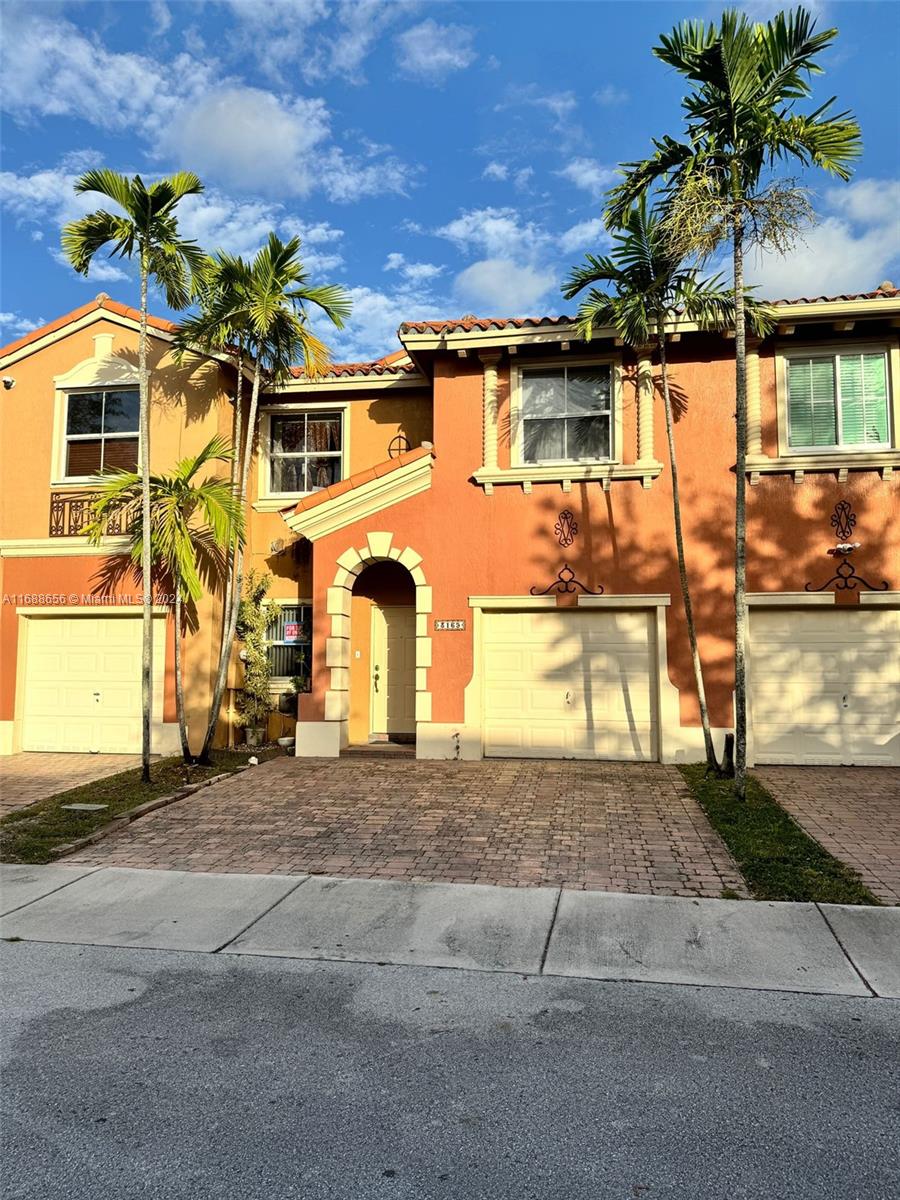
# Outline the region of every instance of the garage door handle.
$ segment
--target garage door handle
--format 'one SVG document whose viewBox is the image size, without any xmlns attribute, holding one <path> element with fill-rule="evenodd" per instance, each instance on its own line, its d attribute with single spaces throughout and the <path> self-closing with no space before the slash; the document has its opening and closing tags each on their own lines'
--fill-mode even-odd
<svg viewBox="0 0 900 1200">
<path fill-rule="evenodd" d="M 567 705 L 571 703 L 571 695 L 569 691 L 567 690 L 565 694 L 565 702 Z"/>
<path fill-rule="evenodd" d="M 848 694 L 844 694 L 842 697 L 842 707 L 846 709 L 849 707 L 849 701 Z"/>
</svg>

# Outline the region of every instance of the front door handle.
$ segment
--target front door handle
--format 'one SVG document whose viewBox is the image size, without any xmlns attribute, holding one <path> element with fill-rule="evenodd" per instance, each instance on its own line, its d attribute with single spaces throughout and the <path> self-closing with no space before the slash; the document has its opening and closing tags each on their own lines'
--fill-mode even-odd
<svg viewBox="0 0 900 1200">
<path fill-rule="evenodd" d="M 846 709 L 849 707 L 849 696 L 845 693 L 842 697 L 841 703 L 843 708 Z"/>
<path fill-rule="evenodd" d="M 376 665 L 374 669 L 373 679 L 374 691 L 377 693 L 379 690 L 378 684 L 379 682 L 379 667 Z"/>
</svg>

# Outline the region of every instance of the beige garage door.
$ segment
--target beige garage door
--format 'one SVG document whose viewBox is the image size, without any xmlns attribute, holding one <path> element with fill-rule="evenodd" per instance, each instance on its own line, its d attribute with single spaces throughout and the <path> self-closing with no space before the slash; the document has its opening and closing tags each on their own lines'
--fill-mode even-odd
<svg viewBox="0 0 900 1200">
<path fill-rule="evenodd" d="M 900 763 L 900 610 L 828 608 L 799 610 L 779 609 L 752 609 L 750 621 L 750 711 L 756 763 L 858 764 L 878 765 Z"/>
<path fill-rule="evenodd" d="M 651 614 L 646 610 L 571 610 L 485 613 L 483 642 L 484 670 L 483 716 L 485 755 L 503 757 L 595 758 L 650 761 L 656 757 L 655 676 Z"/>
<path fill-rule="evenodd" d="M 28 619 L 23 716 L 23 749 L 30 751 L 141 753 L 141 618 L 139 613 L 117 616 L 34 617 Z M 164 619 L 154 619 L 154 722 L 162 719 L 164 663 Z"/>
</svg>

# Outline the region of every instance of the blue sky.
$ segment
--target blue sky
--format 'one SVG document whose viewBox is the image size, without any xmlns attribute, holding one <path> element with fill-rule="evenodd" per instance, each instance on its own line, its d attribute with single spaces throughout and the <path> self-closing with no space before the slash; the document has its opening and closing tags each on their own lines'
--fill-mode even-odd
<svg viewBox="0 0 900 1200">
<path fill-rule="evenodd" d="M 129 266 L 99 261 L 85 281 L 59 260 L 59 225 L 97 202 L 73 197 L 72 180 L 95 163 L 151 176 L 186 166 L 202 175 L 207 192 L 184 208 L 181 229 L 207 247 L 252 254 L 270 228 L 304 238 L 304 254 L 316 281 L 340 282 L 352 290 L 356 310 L 347 331 L 328 338 L 339 358 L 373 357 L 394 349 L 399 321 L 462 315 L 520 315 L 560 312 L 559 282 L 585 251 L 607 245 L 598 214 L 617 163 L 644 155 L 651 136 L 679 132 L 681 84 L 649 51 L 659 35 L 687 16 L 716 19 L 721 7 L 707 3 L 530 2 L 432 3 L 402 0 L 170 0 L 66 3 L 6 0 L 2 4 L 2 158 L 3 254 L 0 340 L 5 341 L 104 292 L 136 304 L 137 284 Z M 883 278 L 900 276 L 900 106 L 897 99 L 900 6 L 886 2 L 815 3 L 820 25 L 836 24 L 841 33 L 815 86 L 817 100 L 833 94 L 861 120 L 866 151 L 849 186 L 818 175 L 808 178 L 819 220 L 789 258 L 751 263 L 751 275 L 771 297 L 873 289 Z M 779 6 L 754 2 L 744 6 L 754 17 L 768 18 Z"/>
</svg>

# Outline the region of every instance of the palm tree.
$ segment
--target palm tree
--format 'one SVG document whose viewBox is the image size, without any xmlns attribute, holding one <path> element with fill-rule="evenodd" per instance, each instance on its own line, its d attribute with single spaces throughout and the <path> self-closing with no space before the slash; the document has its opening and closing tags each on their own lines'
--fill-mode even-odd
<svg viewBox="0 0 900 1200">
<path fill-rule="evenodd" d="M 746 779 L 746 490 L 747 408 L 744 256 L 746 245 L 771 246 L 783 250 L 796 233 L 798 222 L 808 207 L 794 186 L 777 181 L 772 174 L 782 161 L 792 161 L 804 168 L 814 165 L 845 181 L 851 176 L 850 166 L 861 153 L 860 128 L 850 112 L 831 114 L 832 99 L 808 114 L 794 112 L 797 103 L 811 97 L 811 76 L 823 72 L 817 60 L 838 34 L 835 28 L 816 34 L 814 20 L 802 7 L 762 24 L 750 22 L 743 12 L 725 11 L 718 28 L 700 21 L 684 22 L 661 40 L 652 52 L 684 77 L 692 88 L 682 102 L 686 117 L 686 140 L 667 137 L 654 142 L 655 153 L 645 161 L 626 164 L 625 179 L 612 192 L 606 216 L 612 227 L 619 225 L 636 198 L 665 176 L 670 199 L 668 223 L 676 248 L 706 256 L 724 242 L 731 242 L 735 298 L 736 405 L 735 588 L 735 792 L 743 799 Z"/>
<path fill-rule="evenodd" d="M 351 298 L 339 285 L 311 286 L 299 255 L 301 242 L 297 236 L 284 243 L 272 232 L 251 263 L 220 251 L 208 271 L 199 315 L 183 321 L 177 342 L 180 347 L 198 346 L 234 350 L 239 369 L 236 405 L 240 405 L 244 359 L 253 364 L 251 394 L 239 469 L 236 476 L 237 492 L 242 508 L 246 503 L 250 467 L 254 448 L 260 389 L 263 382 L 276 383 L 289 376 L 292 363 L 302 360 L 308 378 L 320 377 L 330 365 L 330 351 L 309 325 L 309 306 L 316 306 L 340 330 L 351 310 Z M 222 642 L 207 731 L 199 760 L 207 760 L 218 720 L 237 623 L 243 581 L 243 550 L 236 548 L 223 619 Z M 239 408 L 234 420 L 241 424 Z"/>
<path fill-rule="evenodd" d="M 145 533 L 150 528 L 150 413 L 147 316 L 148 285 L 151 278 L 163 289 L 168 305 L 177 311 L 188 306 L 197 273 L 202 269 L 205 257 L 194 242 L 180 238 L 175 208 L 185 196 L 201 193 L 204 187 L 196 175 L 183 171 L 146 185 L 139 174 L 129 178 L 106 168 L 88 171 L 75 182 L 75 194 L 96 193 L 112 200 L 123 211 L 113 214 L 101 208 L 63 227 L 62 249 L 77 272 L 87 276 L 95 254 L 106 246 L 111 256 L 138 258 L 140 278 L 139 379 L 140 419 L 139 455 L 142 486 L 142 517 Z M 152 614 L 150 540 L 146 535 L 143 540 L 142 745 L 142 779 L 149 783 L 152 711 Z"/>
<path fill-rule="evenodd" d="M 152 576 L 165 576 L 171 583 L 174 595 L 176 703 L 184 762 L 192 763 L 185 716 L 182 657 L 185 608 L 191 609 L 204 593 L 204 583 L 209 590 L 223 582 L 233 547 L 244 543 L 244 511 L 228 480 L 214 478 L 196 479 L 199 472 L 213 462 L 232 462 L 235 453 L 224 438 L 216 435 L 197 454 L 180 460 L 171 474 L 150 476 L 151 516 L 149 546 Z M 102 476 L 87 532 L 92 543 L 97 545 L 111 515 L 120 513 L 129 543 L 129 560 L 144 580 L 145 541 L 142 514 L 143 479 L 139 473 L 117 469 Z"/>
<path fill-rule="evenodd" d="M 670 248 L 659 212 L 648 210 L 646 196 L 642 196 L 628 214 L 623 229 L 614 235 L 615 246 L 610 256 L 599 258 L 588 254 L 584 266 L 573 268 L 562 290 L 566 299 L 571 299 L 588 288 L 587 296 L 581 301 L 577 317 L 579 335 L 589 342 L 597 327 L 613 327 L 624 341 L 635 348 L 655 344 L 659 358 L 672 486 L 672 500 L 678 568 L 696 686 L 708 769 L 717 772 L 718 763 L 712 738 L 685 555 L 678 472 L 666 347 L 666 327 L 679 315 L 705 329 L 730 327 L 734 321 L 734 293 L 720 284 L 720 278 L 700 279 L 696 268 L 688 266 Z M 754 306 L 752 310 L 758 323 L 765 321 L 764 314 Z M 646 386 L 652 381 L 639 379 L 639 385 Z M 613 291 L 602 290 L 596 285 L 605 285 Z"/>
</svg>

